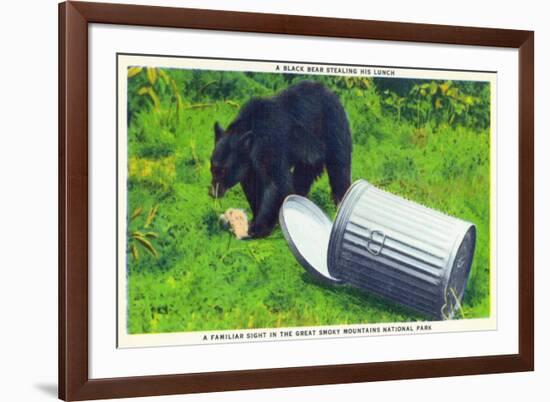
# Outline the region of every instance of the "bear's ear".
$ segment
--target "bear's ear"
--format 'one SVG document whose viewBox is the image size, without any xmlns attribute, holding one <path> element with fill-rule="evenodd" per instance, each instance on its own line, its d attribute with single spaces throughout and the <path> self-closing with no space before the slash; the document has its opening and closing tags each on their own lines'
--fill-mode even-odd
<svg viewBox="0 0 550 402">
<path fill-rule="evenodd" d="M 252 134 L 252 130 L 249 130 L 240 136 L 238 140 L 239 147 L 247 151 L 250 151 L 252 144 L 253 135 Z"/>
<path fill-rule="evenodd" d="M 222 127 L 220 126 L 218 122 L 216 122 L 214 126 L 215 138 L 215 142 L 218 142 L 220 138 L 224 135 L 224 131 Z"/>
</svg>

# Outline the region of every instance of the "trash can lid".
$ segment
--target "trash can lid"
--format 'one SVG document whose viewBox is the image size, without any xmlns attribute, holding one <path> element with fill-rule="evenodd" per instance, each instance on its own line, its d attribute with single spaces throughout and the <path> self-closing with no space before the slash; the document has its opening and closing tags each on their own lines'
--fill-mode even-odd
<svg viewBox="0 0 550 402">
<path fill-rule="evenodd" d="M 307 198 L 297 195 L 289 195 L 283 203 L 280 210 L 279 217 L 281 227 L 285 238 L 293 254 L 300 264 L 309 272 L 317 278 L 323 281 L 331 283 L 342 283 L 339 279 L 333 277 L 329 274 L 327 262 L 327 257 L 329 241 L 332 227 L 332 223 L 320 208 Z"/>
</svg>

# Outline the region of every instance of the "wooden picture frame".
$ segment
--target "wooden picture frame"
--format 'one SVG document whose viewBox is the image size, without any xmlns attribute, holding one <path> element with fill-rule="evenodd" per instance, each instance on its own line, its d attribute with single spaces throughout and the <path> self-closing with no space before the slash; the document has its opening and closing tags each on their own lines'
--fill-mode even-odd
<svg viewBox="0 0 550 402">
<path fill-rule="evenodd" d="M 66 400 L 76 400 L 127 397 L 329 384 L 526 371 L 534 370 L 534 91 L 534 33 L 530 31 L 371 21 L 159 7 L 75 2 L 66 2 L 59 5 L 59 398 Z M 90 379 L 88 372 L 88 313 L 89 309 L 88 292 L 88 206 L 88 25 L 92 23 L 215 30 L 427 43 L 453 44 L 511 48 L 519 50 L 518 110 L 519 114 L 519 257 L 517 268 L 519 272 L 519 353 L 510 355 L 301 367 L 101 379 Z"/>
</svg>

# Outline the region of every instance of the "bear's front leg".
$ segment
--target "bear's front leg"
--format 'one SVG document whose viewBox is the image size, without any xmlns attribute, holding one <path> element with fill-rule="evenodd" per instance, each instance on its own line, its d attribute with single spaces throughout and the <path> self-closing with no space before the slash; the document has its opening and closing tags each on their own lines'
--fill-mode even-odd
<svg viewBox="0 0 550 402">
<path fill-rule="evenodd" d="M 285 197 L 291 192 L 291 186 L 284 183 L 271 182 L 265 186 L 261 199 L 261 201 L 258 212 L 255 216 L 249 227 L 249 236 L 253 238 L 261 238 L 266 237 L 271 234 L 277 222 L 278 218 L 279 210 Z"/>
<path fill-rule="evenodd" d="M 258 223 L 254 220 L 255 221 L 252 221 L 249 227 L 248 234 L 249 238 L 262 238 L 266 237 L 270 235 L 275 225 L 269 225 L 262 223 Z"/>
<path fill-rule="evenodd" d="M 263 192 L 263 187 L 262 183 L 260 179 L 255 172 L 251 170 L 247 175 L 241 182 L 241 186 L 248 202 L 254 218 L 258 215 L 261 199 Z"/>
</svg>

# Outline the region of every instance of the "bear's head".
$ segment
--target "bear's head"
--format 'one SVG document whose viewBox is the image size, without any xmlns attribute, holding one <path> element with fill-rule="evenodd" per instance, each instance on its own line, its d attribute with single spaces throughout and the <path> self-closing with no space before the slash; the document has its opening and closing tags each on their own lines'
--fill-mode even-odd
<svg viewBox="0 0 550 402">
<path fill-rule="evenodd" d="M 211 158 L 211 170 L 212 180 L 210 190 L 210 195 L 215 198 L 223 197 L 225 192 L 243 180 L 246 176 L 248 171 L 250 158 L 248 154 L 250 140 L 252 131 L 247 131 L 241 132 L 233 125 L 226 131 L 216 122 L 214 127 L 215 137 L 215 146 Z"/>
</svg>

